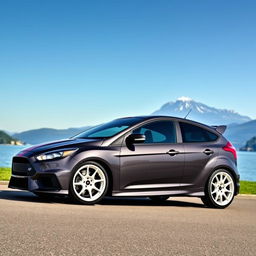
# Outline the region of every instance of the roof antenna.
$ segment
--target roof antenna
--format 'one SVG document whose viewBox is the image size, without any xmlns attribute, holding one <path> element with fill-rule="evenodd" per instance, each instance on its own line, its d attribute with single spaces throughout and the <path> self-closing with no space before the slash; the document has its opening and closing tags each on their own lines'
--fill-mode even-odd
<svg viewBox="0 0 256 256">
<path fill-rule="evenodd" d="M 184 118 L 185 120 L 191 112 L 192 110 L 192 108 L 191 108 Z"/>
</svg>

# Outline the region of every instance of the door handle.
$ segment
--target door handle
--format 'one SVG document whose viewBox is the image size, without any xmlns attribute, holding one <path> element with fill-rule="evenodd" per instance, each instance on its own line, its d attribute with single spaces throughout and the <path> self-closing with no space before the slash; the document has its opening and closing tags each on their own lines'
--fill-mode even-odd
<svg viewBox="0 0 256 256">
<path fill-rule="evenodd" d="M 180 153 L 180 152 L 173 149 L 170 150 L 166 153 L 170 155 L 170 156 L 174 156 Z"/>
<path fill-rule="evenodd" d="M 203 152 L 204 154 L 209 155 L 213 154 L 215 152 L 213 150 L 209 149 L 205 149 Z"/>
</svg>

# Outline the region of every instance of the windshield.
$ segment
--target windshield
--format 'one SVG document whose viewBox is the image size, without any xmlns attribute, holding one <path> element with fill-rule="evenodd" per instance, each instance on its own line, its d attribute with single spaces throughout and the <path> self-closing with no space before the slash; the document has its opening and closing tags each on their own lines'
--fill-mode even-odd
<svg viewBox="0 0 256 256">
<path fill-rule="evenodd" d="M 108 138 L 113 136 L 136 124 L 137 123 L 142 120 L 142 119 L 138 117 L 133 117 L 135 118 L 127 118 L 117 119 L 105 124 L 94 127 L 90 129 L 75 136 L 74 138 Z"/>
</svg>

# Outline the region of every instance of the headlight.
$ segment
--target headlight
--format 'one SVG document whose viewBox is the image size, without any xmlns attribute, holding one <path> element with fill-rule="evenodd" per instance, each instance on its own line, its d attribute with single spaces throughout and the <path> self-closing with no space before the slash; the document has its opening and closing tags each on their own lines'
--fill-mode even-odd
<svg viewBox="0 0 256 256">
<path fill-rule="evenodd" d="M 63 158 L 70 155 L 76 151 L 78 149 L 74 149 L 70 150 L 66 150 L 54 152 L 44 153 L 40 155 L 36 156 L 36 159 L 39 161 L 50 160 L 59 158 Z"/>
</svg>

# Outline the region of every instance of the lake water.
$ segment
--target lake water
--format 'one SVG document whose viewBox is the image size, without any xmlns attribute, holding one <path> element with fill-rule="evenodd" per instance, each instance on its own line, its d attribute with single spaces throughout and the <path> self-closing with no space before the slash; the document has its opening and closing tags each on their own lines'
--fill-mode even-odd
<svg viewBox="0 0 256 256">
<path fill-rule="evenodd" d="M 256 152 L 238 152 L 238 168 L 241 176 L 241 180 L 256 181 Z M 3 167 L 11 167 L 11 165 L 12 157 L 20 151 L 25 148 L 30 147 L 28 146 L 22 146 L 4 145 L 0 145 L 0 166 Z"/>
</svg>

